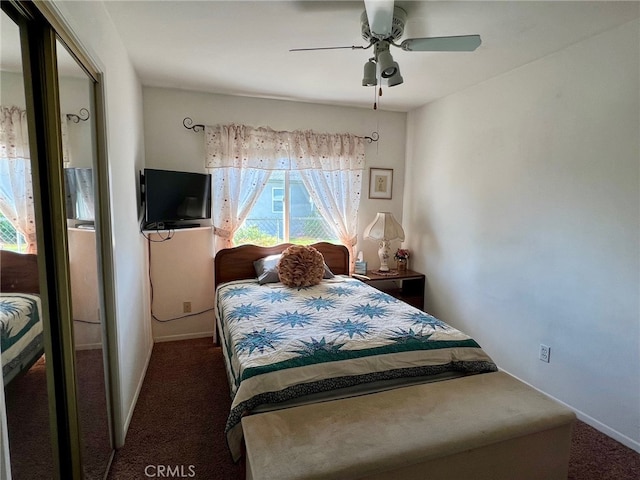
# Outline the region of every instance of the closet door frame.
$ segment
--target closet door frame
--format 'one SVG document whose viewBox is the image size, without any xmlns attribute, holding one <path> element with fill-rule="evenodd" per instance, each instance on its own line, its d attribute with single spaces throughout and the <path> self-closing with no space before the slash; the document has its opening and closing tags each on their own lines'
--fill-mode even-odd
<svg viewBox="0 0 640 480">
<path fill-rule="evenodd" d="M 118 417 L 118 377 L 111 365 L 117 365 L 115 327 L 115 301 L 113 281 L 113 255 L 111 249 L 111 232 L 108 173 L 106 151 L 105 108 L 102 75 L 82 49 L 67 26 L 62 23 L 54 5 L 47 1 L 35 3 L 16 0 L 2 0 L 2 9 L 19 27 L 20 33 L 31 159 L 38 248 L 38 265 L 40 278 L 42 307 L 49 322 L 44 322 L 44 345 L 47 364 L 46 368 L 52 447 L 56 477 L 62 479 L 82 479 L 82 465 L 76 379 L 67 230 L 65 207 L 59 90 L 56 49 L 56 42 L 58 38 L 66 45 L 93 81 L 96 127 L 96 196 L 99 200 L 96 212 L 98 260 L 99 273 L 100 303 L 104 326 L 105 378 L 108 399 L 107 404 L 111 445 L 115 445 L 113 419 Z"/>
</svg>

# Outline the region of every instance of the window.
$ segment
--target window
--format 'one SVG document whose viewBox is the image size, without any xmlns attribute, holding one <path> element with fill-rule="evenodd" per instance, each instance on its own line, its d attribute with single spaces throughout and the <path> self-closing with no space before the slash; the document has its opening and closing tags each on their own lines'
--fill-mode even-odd
<svg viewBox="0 0 640 480">
<path fill-rule="evenodd" d="M 297 171 L 273 171 L 264 191 L 252 209 L 244 223 L 234 236 L 235 245 L 246 244 L 251 244 L 267 246 L 283 243 L 310 244 L 322 241 L 333 242 L 338 242 L 337 236 L 321 216 Z"/>
<path fill-rule="evenodd" d="M 284 188 L 278 187 L 272 187 L 272 213 L 284 213 Z"/>
<path fill-rule="evenodd" d="M 22 234 L 20 234 L 6 217 L 0 212 L 0 249 L 5 250 L 10 250 L 26 254 L 28 245 Z"/>
</svg>

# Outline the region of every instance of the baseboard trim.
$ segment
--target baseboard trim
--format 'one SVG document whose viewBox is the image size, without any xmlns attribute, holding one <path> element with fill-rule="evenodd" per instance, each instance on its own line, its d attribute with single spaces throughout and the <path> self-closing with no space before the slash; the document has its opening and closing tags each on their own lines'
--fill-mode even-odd
<svg viewBox="0 0 640 480">
<path fill-rule="evenodd" d="M 123 431 L 123 436 L 121 440 L 120 445 L 116 445 L 116 448 L 120 448 L 124 445 L 126 441 L 126 437 L 140 393 L 145 379 L 150 361 L 153 349 L 153 343 L 150 343 L 151 348 L 148 349 L 147 355 L 142 373 L 138 382 L 135 393 L 129 408 L 127 415 L 125 419 Z"/>
<path fill-rule="evenodd" d="M 639 453 L 640 453 L 640 442 L 636 441 L 599 421 L 569 404 L 555 397 L 504 369 L 500 368 L 500 370 L 508 374 L 550 398 L 572 410 L 580 420 L 615 440 Z"/>
<path fill-rule="evenodd" d="M 185 340 L 198 338 L 209 337 L 213 337 L 215 331 L 211 330 L 212 331 L 199 332 L 184 334 L 171 335 L 158 337 L 154 337 L 154 343 L 159 343 L 163 342 Z"/>
</svg>

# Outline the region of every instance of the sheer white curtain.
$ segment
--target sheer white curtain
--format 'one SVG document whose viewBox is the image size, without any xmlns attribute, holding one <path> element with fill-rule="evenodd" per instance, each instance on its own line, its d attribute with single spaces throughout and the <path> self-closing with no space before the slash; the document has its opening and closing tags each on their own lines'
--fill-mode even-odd
<svg viewBox="0 0 640 480">
<path fill-rule="evenodd" d="M 206 167 L 212 170 L 214 210 L 213 219 L 216 238 L 216 249 L 231 246 L 233 236 L 251 210 L 266 185 L 272 171 L 293 170 L 299 171 L 306 187 L 324 219 L 331 225 L 343 244 L 353 251 L 357 238 L 357 216 L 361 195 L 362 174 L 364 167 L 364 138 L 348 134 L 318 134 L 310 131 L 280 132 L 265 127 L 257 128 L 240 125 L 219 125 L 205 128 Z"/>
<path fill-rule="evenodd" d="M 76 168 L 70 167 L 65 169 L 65 192 L 67 200 L 67 214 L 72 213 L 72 216 L 67 218 L 72 218 L 83 221 L 94 221 L 95 216 L 93 168 Z"/>
<path fill-rule="evenodd" d="M 68 129 L 68 119 L 66 114 L 61 114 L 61 129 L 62 145 L 63 163 L 63 167 L 71 167 L 71 157 L 69 149 L 69 143 L 68 136 L 69 138 Z"/>
<path fill-rule="evenodd" d="M 8 107 L 0 106 L 0 211 L 24 237 L 28 244 L 27 253 L 36 253 L 36 232 L 32 181 L 26 111 L 14 106 Z"/>
<path fill-rule="evenodd" d="M 330 224 L 340 240 L 350 250 L 351 270 L 353 270 L 355 259 L 355 246 L 357 242 L 357 225 L 359 205 L 361 199 L 362 177 L 365 159 L 363 138 L 350 134 L 320 134 L 309 131 L 291 133 L 292 169 L 298 170 L 301 177 L 314 202 L 324 219 Z"/>
<path fill-rule="evenodd" d="M 211 170 L 212 178 L 213 221 L 215 238 L 214 245 L 216 251 L 233 246 L 233 236 L 244 221 L 264 189 L 272 171 L 287 164 L 287 156 L 286 145 L 276 138 L 276 131 L 264 128 L 255 128 L 239 125 L 218 125 L 214 127 L 205 126 L 205 143 L 206 155 L 205 166 Z"/>
</svg>

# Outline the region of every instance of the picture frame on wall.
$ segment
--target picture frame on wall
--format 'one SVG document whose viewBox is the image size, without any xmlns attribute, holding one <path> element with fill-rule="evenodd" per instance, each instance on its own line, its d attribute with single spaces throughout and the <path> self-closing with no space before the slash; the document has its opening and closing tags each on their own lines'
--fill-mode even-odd
<svg viewBox="0 0 640 480">
<path fill-rule="evenodd" d="M 372 199 L 392 199 L 393 169 L 381 168 L 370 168 L 369 198 Z"/>
</svg>

